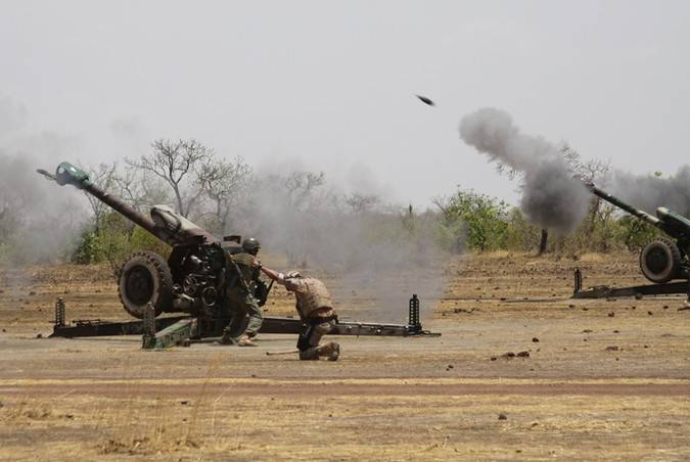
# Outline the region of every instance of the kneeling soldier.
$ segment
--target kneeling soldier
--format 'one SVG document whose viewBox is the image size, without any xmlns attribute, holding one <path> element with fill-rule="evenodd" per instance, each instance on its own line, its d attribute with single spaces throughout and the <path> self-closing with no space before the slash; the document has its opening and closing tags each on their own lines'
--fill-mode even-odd
<svg viewBox="0 0 690 462">
<path fill-rule="evenodd" d="M 292 271 L 286 274 L 280 273 L 265 267 L 261 267 L 262 271 L 269 277 L 280 284 L 285 286 L 287 290 L 294 293 L 296 297 L 296 308 L 302 320 L 307 325 L 305 330 L 300 335 L 297 345 L 301 360 L 317 360 L 321 357 L 326 357 L 331 361 L 335 361 L 339 358 L 340 348 L 339 343 L 331 342 L 321 345 L 320 342 L 323 336 L 328 333 L 336 326 L 337 316 L 334 310 L 331 296 L 324 283 L 315 278 L 303 277 L 298 271 Z"/>
</svg>

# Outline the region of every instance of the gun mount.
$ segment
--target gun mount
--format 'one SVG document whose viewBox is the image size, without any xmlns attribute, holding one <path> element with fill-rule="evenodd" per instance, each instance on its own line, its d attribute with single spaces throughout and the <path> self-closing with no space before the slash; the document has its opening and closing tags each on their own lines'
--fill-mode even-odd
<svg viewBox="0 0 690 462">
<path fill-rule="evenodd" d="M 640 256 L 640 267 L 643 274 L 649 281 L 659 284 L 668 282 L 675 279 L 688 279 L 690 275 L 690 220 L 679 214 L 664 207 L 659 207 L 656 211 L 656 217 L 644 211 L 638 209 L 628 204 L 616 197 L 597 187 L 594 183 L 583 181 L 586 187 L 595 195 L 647 223 L 659 229 L 670 238 L 657 238 L 648 243 L 642 250 Z"/>
</svg>

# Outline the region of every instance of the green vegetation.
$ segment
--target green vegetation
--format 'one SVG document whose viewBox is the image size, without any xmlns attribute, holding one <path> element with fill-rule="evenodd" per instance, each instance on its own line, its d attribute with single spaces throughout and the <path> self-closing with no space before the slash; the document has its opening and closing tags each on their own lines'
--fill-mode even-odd
<svg viewBox="0 0 690 462">
<path fill-rule="evenodd" d="M 442 230 L 441 237 L 444 247 L 453 251 L 462 250 L 463 246 L 471 250 L 480 252 L 500 250 L 517 251 L 534 251 L 538 250 L 541 230 L 527 222 L 525 217 L 519 209 L 497 199 L 471 191 L 460 190 L 453 196 L 436 203 L 442 211 Z M 638 251 L 648 242 L 660 234 L 659 230 L 631 216 L 622 214 L 610 205 L 593 198 L 589 213 L 576 231 L 566 236 L 556 236 L 550 242 L 547 252 L 555 252 L 561 254 L 575 255 L 588 252 L 608 252 L 625 250 Z"/>
</svg>

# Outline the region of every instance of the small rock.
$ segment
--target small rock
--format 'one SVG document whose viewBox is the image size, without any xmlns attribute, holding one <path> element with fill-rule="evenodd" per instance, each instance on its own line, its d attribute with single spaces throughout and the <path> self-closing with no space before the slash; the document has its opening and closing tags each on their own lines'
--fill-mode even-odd
<svg viewBox="0 0 690 462">
<path fill-rule="evenodd" d="M 669 309 L 669 306 L 668 305 L 664 305 L 663 308 L 663 309 L 667 310 L 665 309 Z"/>
<path fill-rule="evenodd" d="M 619 351 L 619 347 L 617 346 L 607 346 L 605 349 L 605 351 Z"/>
<path fill-rule="evenodd" d="M 636 294 L 634 298 L 637 300 L 642 300 L 643 298 L 643 294 L 637 293 L 639 294 Z"/>
<path fill-rule="evenodd" d="M 647 345 L 642 346 L 646 349 L 650 347 Z"/>
<path fill-rule="evenodd" d="M 42 333 L 38 333 L 36 336 L 37 339 L 41 339 L 43 338 L 43 334 Z"/>
<path fill-rule="evenodd" d="M 535 337 L 533 339 L 532 337 L 532 342 L 535 343 L 539 343 L 539 339 Z"/>
<path fill-rule="evenodd" d="M 581 332 L 583 333 L 591 333 L 594 331 L 590 329 L 586 329 Z"/>
<path fill-rule="evenodd" d="M 504 414 L 502 413 L 498 415 L 498 420 L 507 420 L 507 416 Z"/>
<path fill-rule="evenodd" d="M 516 356 L 515 353 L 511 352 L 508 352 L 504 354 L 501 356 L 508 359 L 514 358 Z"/>
<path fill-rule="evenodd" d="M 588 308 L 584 307 L 583 306 L 582 311 L 588 311 Z"/>
<path fill-rule="evenodd" d="M 451 364 L 450 364 L 446 367 L 449 369 L 453 369 L 455 367 Z"/>
<path fill-rule="evenodd" d="M 517 353 L 517 357 L 525 358 L 529 358 L 530 357 L 530 353 L 527 351 L 524 351 Z"/>
<path fill-rule="evenodd" d="M 497 357 L 495 356 L 491 356 L 490 360 L 492 361 L 496 361 L 497 359 Z"/>
<path fill-rule="evenodd" d="M 569 303 L 568 308 L 573 309 L 575 308 L 575 305 L 574 304 L 570 304 Z"/>
<path fill-rule="evenodd" d="M 190 401 L 188 400 L 187 400 L 180 401 L 180 404 L 183 405 L 189 405 L 190 403 Z"/>
<path fill-rule="evenodd" d="M 652 314 L 653 316 L 653 312 L 652 311 L 648 311 L 647 314 L 651 316 Z"/>
<path fill-rule="evenodd" d="M 608 315 L 608 317 L 613 317 L 615 316 L 615 312 L 609 312 Z"/>
<path fill-rule="evenodd" d="M 36 294 L 36 292 L 34 291 L 30 291 L 28 295 L 31 296 L 35 296 Z"/>
<path fill-rule="evenodd" d="M 618 334 L 619 332 L 619 330 L 614 330 L 613 333 Z"/>
</svg>

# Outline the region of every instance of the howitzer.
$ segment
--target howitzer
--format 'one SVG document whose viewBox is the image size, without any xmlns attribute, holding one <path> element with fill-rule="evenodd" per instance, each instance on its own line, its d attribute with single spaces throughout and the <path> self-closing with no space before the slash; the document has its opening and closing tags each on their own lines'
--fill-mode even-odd
<svg viewBox="0 0 690 462">
<path fill-rule="evenodd" d="M 640 268 L 645 277 L 653 283 L 665 283 L 674 279 L 688 279 L 690 275 L 690 220 L 679 214 L 664 207 L 657 208 L 656 217 L 644 211 L 637 209 L 614 196 L 600 189 L 592 182 L 583 181 L 586 187 L 595 195 L 647 223 L 659 229 L 672 239 L 657 238 L 645 245 L 640 254 Z"/>
<path fill-rule="evenodd" d="M 144 321 L 120 322 L 109 322 L 98 320 L 80 320 L 74 325 L 66 324 L 65 303 L 61 299 L 56 306 L 55 326 L 52 336 L 75 337 L 83 336 L 144 334 L 144 348 L 157 348 L 180 342 L 181 339 L 220 336 L 239 308 L 228 295 L 228 289 L 250 290 L 233 255 L 242 251 L 241 236 L 228 236 L 220 240 L 166 206 L 154 206 L 150 212 L 150 218 L 93 184 L 85 172 L 64 161 L 58 167 L 55 174 L 39 169 L 39 173 L 61 185 L 71 185 L 93 196 L 172 247 L 168 260 L 153 252 L 136 252 L 127 259 L 119 276 L 118 293 L 125 310 L 133 316 Z M 409 324 L 386 324 L 338 321 L 331 335 L 431 336 L 441 335 L 424 330 L 419 322 L 419 301 L 416 294 L 410 302 Z M 260 333 L 299 334 L 305 327 L 301 320 L 289 318 L 265 317 Z M 265 304 L 271 287 L 260 280 L 250 286 L 261 307 Z M 162 313 L 184 313 L 188 316 L 155 318 Z M 153 331 L 163 328 L 158 334 Z"/>
<path fill-rule="evenodd" d="M 186 313 L 198 318 L 203 330 L 217 333 L 229 322 L 235 309 L 226 295 L 228 288 L 243 281 L 236 264 L 232 263 L 232 254 L 241 251 L 241 237 L 232 235 L 222 241 L 166 206 L 154 206 L 150 212 L 150 218 L 93 184 L 85 172 L 69 163 L 63 162 L 58 167 L 54 175 L 42 170 L 37 171 L 60 185 L 71 185 L 95 197 L 173 248 L 167 261 L 161 256 L 152 252 L 137 252 L 130 256 L 123 266 L 118 283 L 119 296 L 126 311 L 137 318 L 142 319 L 149 304 L 153 307 L 156 316 L 164 312 L 173 313 Z M 263 281 L 258 281 L 257 297 L 261 306 L 265 303 L 268 290 Z"/>
</svg>

